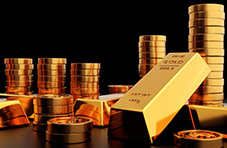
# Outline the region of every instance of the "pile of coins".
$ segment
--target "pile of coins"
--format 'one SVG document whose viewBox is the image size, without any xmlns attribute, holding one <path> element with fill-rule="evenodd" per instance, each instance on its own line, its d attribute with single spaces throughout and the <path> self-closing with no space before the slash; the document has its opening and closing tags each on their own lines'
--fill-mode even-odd
<svg viewBox="0 0 227 148">
<path fill-rule="evenodd" d="M 71 74 L 70 91 L 73 96 L 74 100 L 75 100 L 78 98 L 94 99 L 98 99 L 100 94 L 99 93 L 99 80 L 100 74 L 99 76 L 100 68 L 100 63 L 71 63 Z"/>
<path fill-rule="evenodd" d="M 36 96 L 33 100 L 34 108 L 34 113 L 33 130 L 36 131 L 41 132 L 46 130 L 47 126 L 47 121 L 50 119 L 58 117 L 69 117 L 74 115 L 73 110 L 73 97 L 70 95 L 61 95 L 48 94 L 44 95 L 40 95 Z"/>
<path fill-rule="evenodd" d="M 165 57 L 166 53 L 166 36 L 162 35 L 143 35 L 139 37 L 139 58 L 139 63 L 138 67 L 140 79 L 141 78 L 148 72 L 159 62 Z"/>
<path fill-rule="evenodd" d="M 33 93 L 32 89 L 33 77 L 32 71 L 34 67 L 32 59 L 28 58 L 5 58 L 4 62 L 5 62 L 6 67 L 5 71 L 6 79 L 6 93 L 9 94 L 28 95 L 32 94 Z"/>
<path fill-rule="evenodd" d="M 82 117 L 58 117 L 60 118 L 55 118 L 48 120 L 47 125 L 46 136 L 46 140 L 51 143 L 62 143 L 69 144 L 86 142 L 91 140 L 91 132 L 93 127 L 92 120 L 88 118 Z"/>
<path fill-rule="evenodd" d="M 205 80 L 192 96 L 189 101 L 189 104 L 211 106 L 223 106 L 224 94 L 224 80 L 223 76 L 224 66 L 224 34 L 225 30 L 224 25 L 225 19 L 224 6 L 220 4 L 198 4 L 189 7 L 189 33 L 188 42 L 189 52 L 198 52 L 211 68 L 211 72 Z"/>
<path fill-rule="evenodd" d="M 110 94 L 121 93 L 125 93 L 130 90 L 133 86 L 134 85 L 108 85 L 108 90 Z"/>
<path fill-rule="evenodd" d="M 37 83 L 38 89 L 38 94 L 64 94 L 66 90 L 65 84 L 66 78 L 66 66 L 67 60 L 64 58 L 40 58 L 38 59 L 37 70 L 38 79 Z"/>
</svg>

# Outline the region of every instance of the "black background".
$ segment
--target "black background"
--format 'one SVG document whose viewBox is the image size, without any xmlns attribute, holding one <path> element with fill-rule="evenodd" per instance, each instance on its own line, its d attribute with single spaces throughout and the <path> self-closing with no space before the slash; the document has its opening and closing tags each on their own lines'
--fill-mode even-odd
<svg viewBox="0 0 227 148">
<path fill-rule="evenodd" d="M 140 35 L 146 35 L 155 34 L 168 36 L 166 45 L 167 53 L 172 52 L 188 52 L 187 35 L 188 37 L 188 7 L 193 4 L 202 3 L 209 3 L 211 2 L 224 4 L 224 1 L 195 1 L 191 0 L 169 1 L 163 1 L 159 0 L 148 3 L 140 1 L 127 3 L 101 2 L 96 2 L 66 3 L 48 3 L 26 4 L 18 6 L 15 4 L 3 5 L 1 21 L 1 31 L 0 78 L 0 92 L 5 92 L 4 58 L 18 57 L 25 58 L 33 58 L 33 62 L 35 66 L 34 74 L 36 80 L 36 69 L 37 59 L 41 57 L 62 57 L 67 58 L 67 93 L 69 93 L 70 71 L 70 63 L 79 62 L 101 62 L 100 85 L 100 90 L 101 94 L 108 94 L 107 85 L 114 84 L 134 84 L 139 80 L 138 73 L 138 41 Z M 35 93 L 37 93 L 36 82 L 34 86 Z"/>
</svg>

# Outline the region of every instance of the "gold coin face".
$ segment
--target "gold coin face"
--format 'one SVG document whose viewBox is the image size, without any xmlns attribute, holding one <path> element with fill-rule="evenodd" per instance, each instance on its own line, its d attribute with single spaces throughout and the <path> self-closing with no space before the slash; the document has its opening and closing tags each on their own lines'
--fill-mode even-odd
<svg viewBox="0 0 227 148">
<path fill-rule="evenodd" d="M 49 120 L 48 122 L 51 124 L 66 124 L 70 125 L 75 124 L 82 124 L 91 123 L 92 121 L 91 119 L 82 117 L 60 117 L 58 118 L 54 118 Z"/>
</svg>

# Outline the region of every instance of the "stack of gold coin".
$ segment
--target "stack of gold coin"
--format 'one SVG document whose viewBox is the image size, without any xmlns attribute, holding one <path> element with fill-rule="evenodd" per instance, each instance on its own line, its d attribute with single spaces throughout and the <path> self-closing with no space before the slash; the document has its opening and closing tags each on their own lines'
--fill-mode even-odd
<svg viewBox="0 0 227 148">
<path fill-rule="evenodd" d="M 73 110 L 73 97 L 70 95 L 58 95 L 50 94 L 47 94 L 43 95 L 38 95 L 33 99 L 34 109 L 34 113 L 33 130 L 36 131 L 45 131 L 47 127 L 47 121 L 50 119 L 58 117 L 67 117 L 72 116 L 74 115 Z"/>
<path fill-rule="evenodd" d="M 224 94 L 224 80 L 223 76 L 224 66 L 224 31 L 225 33 L 224 23 L 225 19 L 224 6 L 220 4 L 197 4 L 189 7 L 189 29 L 188 44 L 189 52 L 198 52 L 211 68 L 211 72 L 205 80 L 192 96 L 189 101 L 189 104 L 203 105 L 208 106 L 223 106 Z"/>
<path fill-rule="evenodd" d="M 99 76 L 100 68 L 100 63 L 71 63 L 71 75 L 70 90 L 72 95 L 73 95 L 75 101 L 78 98 L 94 99 L 98 99 L 99 97 L 99 80 L 100 74 Z"/>
<path fill-rule="evenodd" d="M 66 90 L 65 84 L 66 78 L 66 66 L 67 60 L 64 58 L 40 58 L 38 59 L 37 70 L 38 80 L 37 84 L 38 88 L 38 94 L 64 94 Z"/>
<path fill-rule="evenodd" d="M 142 77 L 148 72 L 159 62 L 165 57 L 166 53 L 166 36 L 162 35 L 143 35 L 139 37 L 139 58 L 139 63 L 138 68 L 139 72 L 139 76 Z"/>
<path fill-rule="evenodd" d="M 108 89 L 110 94 L 119 93 L 125 93 L 130 90 L 133 86 L 134 85 L 108 85 Z"/>
<path fill-rule="evenodd" d="M 91 133 L 93 126 L 92 121 L 93 120 L 88 118 L 82 117 L 57 117 L 59 118 L 54 118 L 47 121 L 46 140 L 47 141 L 51 143 L 68 144 L 79 143 L 86 142 L 91 140 Z"/>
<path fill-rule="evenodd" d="M 5 58 L 6 70 L 5 68 L 6 82 L 6 93 L 9 94 L 28 95 L 32 94 L 33 93 L 32 89 L 33 77 L 32 71 L 34 67 L 32 59 L 28 58 Z"/>
</svg>

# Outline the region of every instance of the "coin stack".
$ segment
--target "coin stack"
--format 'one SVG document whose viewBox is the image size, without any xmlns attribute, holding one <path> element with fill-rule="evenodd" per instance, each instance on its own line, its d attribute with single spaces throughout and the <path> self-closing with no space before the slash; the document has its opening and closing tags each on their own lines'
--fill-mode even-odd
<svg viewBox="0 0 227 148">
<path fill-rule="evenodd" d="M 28 58 L 5 58 L 6 70 L 5 68 L 6 82 L 6 93 L 9 94 L 28 95 L 29 95 L 33 93 L 32 88 L 33 78 L 32 71 L 34 67 L 32 59 Z"/>
<path fill-rule="evenodd" d="M 71 63 L 71 75 L 70 90 L 73 97 L 75 101 L 78 98 L 94 99 L 98 99 L 99 97 L 99 80 L 100 74 L 99 76 L 100 68 L 100 63 Z"/>
<path fill-rule="evenodd" d="M 211 72 L 205 80 L 192 96 L 189 101 L 189 104 L 203 105 L 208 106 L 223 106 L 224 94 L 224 80 L 223 76 L 224 68 L 224 31 L 225 33 L 224 23 L 225 19 L 224 6 L 220 4 L 196 4 L 198 5 L 193 5 L 189 7 L 189 33 L 188 42 L 189 52 L 198 52 L 211 68 Z"/>
<path fill-rule="evenodd" d="M 91 132 L 93 127 L 92 126 L 92 120 L 88 118 L 82 117 L 61 117 L 57 118 L 54 118 L 47 121 L 46 140 L 47 141 L 51 143 L 68 144 L 79 143 L 86 142 L 91 140 Z"/>
<path fill-rule="evenodd" d="M 162 35 L 143 35 L 139 37 L 139 58 L 139 66 L 138 64 L 139 76 L 142 78 L 148 72 L 159 62 L 165 57 L 166 53 L 166 36 Z"/>
<path fill-rule="evenodd" d="M 133 86 L 134 85 L 108 85 L 108 89 L 110 94 L 119 93 L 125 93 L 130 90 Z"/>
<path fill-rule="evenodd" d="M 38 95 L 33 99 L 34 109 L 34 113 L 33 130 L 36 131 L 41 132 L 46 130 L 47 126 L 47 121 L 52 118 L 61 117 L 67 117 L 72 116 L 74 115 L 73 110 L 73 97 L 70 95 L 58 95 L 50 94 L 46 94 L 44 95 Z"/>
<path fill-rule="evenodd" d="M 64 94 L 66 90 L 65 84 L 66 78 L 66 66 L 67 60 L 64 58 L 40 58 L 38 59 L 37 70 L 38 80 L 37 84 L 38 88 L 38 94 Z"/>
</svg>

